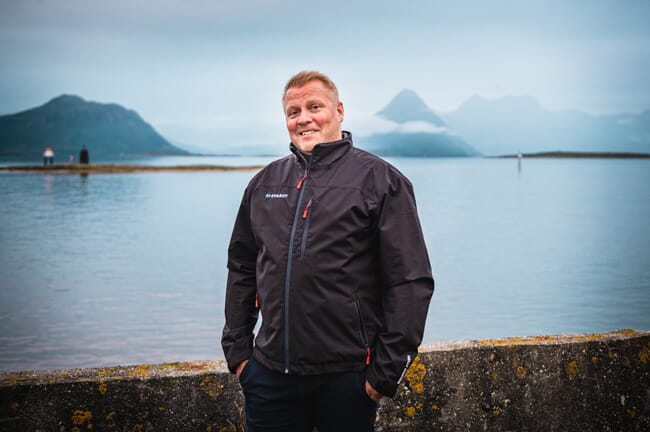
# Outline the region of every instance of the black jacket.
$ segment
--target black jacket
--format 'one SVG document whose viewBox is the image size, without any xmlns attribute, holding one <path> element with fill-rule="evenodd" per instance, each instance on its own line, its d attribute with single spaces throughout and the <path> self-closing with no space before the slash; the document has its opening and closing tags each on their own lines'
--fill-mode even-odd
<svg viewBox="0 0 650 432">
<path fill-rule="evenodd" d="M 267 368 L 287 373 L 308 374 L 365 370 L 369 383 L 383 395 L 393 396 L 406 369 L 417 354 L 434 285 L 411 184 L 396 168 L 379 158 L 353 147 L 350 133 L 344 132 L 343 140 L 315 146 L 309 160 L 292 146 L 293 154 L 269 164 L 251 180 L 243 196 L 228 250 L 228 275 L 222 344 L 230 371 L 252 355 Z M 253 332 L 260 310 L 263 321 L 253 344 Z"/>
</svg>

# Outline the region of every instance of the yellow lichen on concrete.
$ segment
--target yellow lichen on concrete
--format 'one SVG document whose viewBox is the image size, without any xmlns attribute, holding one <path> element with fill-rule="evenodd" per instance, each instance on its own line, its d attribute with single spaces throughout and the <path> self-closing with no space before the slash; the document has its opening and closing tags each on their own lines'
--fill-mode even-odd
<svg viewBox="0 0 650 432">
<path fill-rule="evenodd" d="M 578 375 L 579 371 L 578 365 L 576 360 L 574 360 L 567 364 L 567 372 L 569 376 L 569 378 L 573 378 Z"/>
<path fill-rule="evenodd" d="M 498 380 L 500 376 L 498 372 L 497 371 L 493 371 L 491 374 L 492 377 L 494 381 L 497 381 Z"/>
<path fill-rule="evenodd" d="M 478 341 L 480 346 L 502 346 L 525 345 L 530 345 L 544 343 L 557 343 L 565 341 L 566 337 L 562 336 L 533 336 L 529 337 L 512 337 L 501 339 L 491 339 Z"/>
<path fill-rule="evenodd" d="M 1 385 L 5 386 L 6 385 L 13 385 L 22 381 L 24 381 L 27 379 L 23 377 L 16 377 L 14 378 L 7 379 L 2 381 Z"/>
<path fill-rule="evenodd" d="M 598 357 L 596 356 L 592 356 L 593 357 L 591 359 L 592 363 L 596 364 L 598 360 Z"/>
<path fill-rule="evenodd" d="M 479 346 L 504 346 L 523 345 L 546 344 L 552 344 L 572 342 L 592 341 L 605 339 L 609 337 L 618 335 L 627 336 L 631 336 L 639 333 L 635 330 L 629 329 L 624 329 L 606 333 L 600 333 L 581 335 L 550 335 L 523 337 L 512 337 L 500 339 L 489 339 L 477 341 Z"/>
<path fill-rule="evenodd" d="M 98 370 L 97 373 L 99 376 L 103 377 L 107 375 L 111 374 L 115 372 L 117 368 L 113 367 L 109 367 L 111 368 L 103 368 Z"/>
<path fill-rule="evenodd" d="M 223 388 L 223 384 L 211 376 L 206 376 L 202 381 L 200 385 L 201 390 L 209 395 L 213 399 L 217 398 L 222 392 Z"/>
<path fill-rule="evenodd" d="M 431 408 L 433 411 L 437 411 L 439 408 L 437 404 L 433 404 L 432 403 Z"/>
<path fill-rule="evenodd" d="M 404 411 L 405 415 L 412 418 L 413 417 L 418 413 L 416 412 L 420 410 L 424 407 L 423 403 L 419 402 L 413 406 L 409 406 L 404 409 Z"/>
<path fill-rule="evenodd" d="M 150 365 L 146 364 L 142 364 L 135 367 L 130 371 L 129 375 L 132 377 L 142 377 L 147 376 L 150 368 Z"/>
<path fill-rule="evenodd" d="M 650 343 L 648 343 L 646 347 L 645 347 L 639 352 L 638 357 L 641 362 L 645 364 L 646 363 L 650 360 Z"/>
<path fill-rule="evenodd" d="M 20 404 L 17 402 L 13 402 L 9 405 L 11 410 L 16 411 L 18 408 Z"/>
<path fill-rule="evenodd" d="M 521 366 L 517 366 L 516 371 L 517 376 L 522 379 L 527 377 L 527 370 L 525 367 Z"/>
<path fill-rule="evenodd" d="M 79 427 L 85 426 L 87 430 L 92 430 L 93 426 L 92 421 L 92 414 L 90 411 L 80 410 L 75 410 L 72 417 L 72 421 L 73 425 L 76 425 L 75 429 L 80 430 Z"/>
<path fill-rule="evenodd" d="M 496 407 L 492 409 L 492 416 L 495 417 L 500 416 L 502 412 L 500 408 Z"/>
<path fill-rule="evenodd" d="M 105 395 L 107 391 L 107 384 L 103 381 L 99 381 L 98 386 L 98 391 L 103 395 Z"/>
<path fill-rule="evenodd" d="M 419 356 L 414 358 L 414 360 L 408 369 L 405 374 L 405 378 L 408 383 L 411 390 L 421 395 L 424 391 L 424 385 L 423 381 L 426 374 L 426 369 L 424 365 L 420 360 Z"/>
<path fill-rule="evenodd" d="M 112 411 L 106 415 L 106 420 L 109 421 L 113 420 L 114 417 L 116 413 L 115 411 Z"/>
<path fill-rule="evenodd" d="M 617 332 L 626 336 L 630 336 L 638 334 L 638 331 L 637 331 L 633 329 L 622 329 Z"/>
</svg>

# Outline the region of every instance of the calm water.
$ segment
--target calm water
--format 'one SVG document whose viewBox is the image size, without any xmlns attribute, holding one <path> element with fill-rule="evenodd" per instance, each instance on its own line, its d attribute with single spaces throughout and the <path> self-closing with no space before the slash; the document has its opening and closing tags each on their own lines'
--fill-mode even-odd
<svg viewBox="0 0 650 432">
<path fill-rule="evenodd" d="M 227 243 L 242 191 L 253 172 L 160 173 L 80 176 L 0 173 L 0 370 L 46 369 L 223 358 L 219 342 L 222 325 Z M 437 285 L 426 329 L 425 342 L 551 333 L 595 332 L 623 328 L 650 329 L 650 160 L 524 160 L 519 172 L 516 160 L 468 159 L 393 159 L 393 163 L 412 179 Z M 264 163 L 269 158 L 205 158 L 198 160 L 169 158 L 148 163 L 211 163 L 241 165 Z"/>
</svg>

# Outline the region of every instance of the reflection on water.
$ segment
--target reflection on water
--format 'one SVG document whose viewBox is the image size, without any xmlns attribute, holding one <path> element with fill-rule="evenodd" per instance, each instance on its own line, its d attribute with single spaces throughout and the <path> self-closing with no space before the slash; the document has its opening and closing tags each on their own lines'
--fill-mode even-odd
<svg viewBox="0 0 650 432">
<path fill-rule="evenodd" d="M 0 370 L 67 368 L 222 358 L 219 340 L 222 326 L 227 242 L 241 194 L 253 172 L 194 172 L 78 176 L 0 173 Z M 650 329 L 650 254 L 646 253 L 650 238 L 649 160 L 523 160 L 520 167 L 517 160 L 455 159 L 396 159 L 391 161 L 413 181 L 436 282 L 424 343 L 449 340 L 569 332 L 589 332 L 623 328 Z"/>
</svg>

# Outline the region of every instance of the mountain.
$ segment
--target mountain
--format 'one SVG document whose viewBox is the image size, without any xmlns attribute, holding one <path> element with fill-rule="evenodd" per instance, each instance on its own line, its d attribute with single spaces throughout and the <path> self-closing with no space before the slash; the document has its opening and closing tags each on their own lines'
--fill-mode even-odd
<svg viewBox="0 0 650 432">
<path fill-rule="evenodd" d="M 510 96 L 494 99 L 488 99 L 475 95 L 461 105 L 455 112 L 440 114 L 446 123 L 484 154 L 496 155 L 520 152 L 526 153 L 552 151 L 598 152 L 629 152 L 650 153 L 650 110 L 637 115 L 629 114 L 602 116 L 596 116 L 575 110 L 553 111 L 543 108 L 536 99 L 529 95 L 519 96 Z"/>
<path fill-rule="evenodd" d="M 424 102 L 414 91 L 406 89 L 400 92 L 389 102 L 387 106 L 374 115 L 384 120 L 392 125 L 389 131 L 362 136 L 357 139 L 359 146 L 381 156 L 430 157 L 445 157 L 476 156 L 480 154 L 459 136 L 451 132 L 447 126 Z"/>
<path fill-rule="evenodd" d="M 171 144 L 160 135 L 134 111 L 115 104 L 104 104 L 86 101 L 78 96 L 62 95 L 51 100 L 44 105 L 15 114 L 0 116 L 0 158 L 40 160 L 45 147 L 52 146 L 58 161 L 67 160 L 69 154 L 77 157 L 82 146 L 86 146 L 90 153 L 91 160 L 121 158 L 148 155 L 181 155 L 189 153 Z"/>
<path fill-rule="evenodd" d="M 412 90 L 404 89 L 393 98 L 386 107 L 375 114 L 379 117 L 402 124 L 409 122 L 422 121 L 440 127 L 445 127 L 445 123 L 432 111 L 431 111 L 417 93 Z"/>
</svg>

